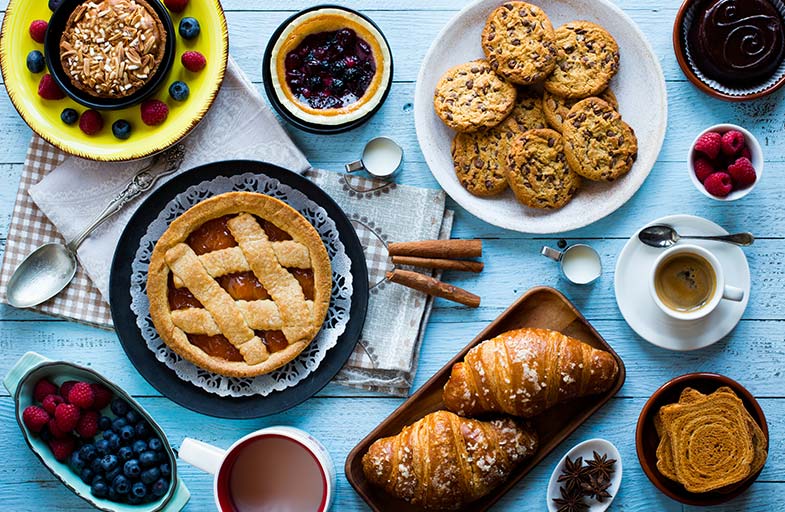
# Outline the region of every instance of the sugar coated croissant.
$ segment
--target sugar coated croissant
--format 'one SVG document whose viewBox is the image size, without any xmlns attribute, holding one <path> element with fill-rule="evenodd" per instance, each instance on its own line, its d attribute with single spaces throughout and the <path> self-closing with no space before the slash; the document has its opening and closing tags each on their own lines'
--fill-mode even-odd
<svg viewBox="0 0 785 512">
<path fill-rule="evenodd" d="M 489 412 L 502 412 L 521 417 L 533 417 L 560 402 L 606 391 L 616 380 L 619 368 L 613 355 L 555 331 L 545 329 L 523 328 L 506 332 L 471 349 L 463 361 L 454 365 L 443 393 L 445 408 L 462 415 L 471 416 Z"/>
<path fill-rule="evenodd" d="M 362 459 L 363 471 L 370 482 L 397 497 L 429 510 L 455 510 L 487 494 L 504 481 L 519 462 L 533 454 L 537 448 L 537 434 L 529 426 L 509 418 L 486 422 L 464 418 L 447 411 L 437 411 L 406 427 L 397 435 L 380 439 L 374 442 Z"/>
</svg>

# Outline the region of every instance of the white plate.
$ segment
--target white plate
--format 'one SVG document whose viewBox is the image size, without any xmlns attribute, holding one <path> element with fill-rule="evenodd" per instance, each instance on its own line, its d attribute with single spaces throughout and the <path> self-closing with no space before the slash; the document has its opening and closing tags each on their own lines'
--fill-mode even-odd
<svg viewBox="0 0 785 512">
<path fill-rule="evenodd" d="M 620 111 L 625 121 L 632 126 L 638 137 L 639 154 L 636 163 L 626 176 L 611 184 L 588 182 L 570 203 L 560 210 L 551 211 L 526 208 L 516 201 L 510 190 L 495 198 L 482 198 L 471 195 L 460 184 L 455 175 L 450 150 L 454 132 L 445 126 L 434 112 L 433 95 L 437 82 L 446 70 L 461 63 L 484 57 L 480 43 L 482 29 L 489 14 L 503 2 L 499 0 L 478 0 L 462 10 L 449 22 L 436 38 L 422 63 L 415 91 L 415 125 L 420 146 L 431 171 L 444 190 L 459 204 L 471 213 L 490 224 L 526 233 L 556 233 L 586 226 L 614 212 L 633 196 L 647 177 L 657 158 L 665 135 L 667 116 L 667 97 L 664 78 L 658 59 L 642 33 L 628 16 L 607 0 L 535 0 L 531 1 L 544 9 L 555 27 L 576 19 L 593 21 L 605 27 L 619 43 L 621 59 L 619 72 L 611 84 L 620 104 Z"/>
<path fill-rule="evenodd" d="M 749 301 L 750 291 L 750 274 L 747 259 L 741 248 L 727 243 L 697 240 L 686 240 L 684 242 L 701 246 L 712 252 L 719 260 L 724 270 L 727 284 L 743 289 L 746 293 L 742 302 L 723 300 L 713 312 L 700 320 L 682 321 L 672 318 L 660 310 L 651 297 L 648 280 L 654 261 L 665 250 L 647 246 L 640 242 L 637 231 L 622 250 L 618 258 L 615 273 L 615 292 L 617 303 L 625 320 L 635 332 L 650 343 L 669 350 L 688 351 L 706 347 L 720 340 L 733 330 L 741 318 Z M 672 225 L 680 235 L 720 235 L 729 234 L 726 230 L 709 220 L 689 215 L 675 215 L 654 220 L 648 225 L 663 224 Z"/>
<path fill-rule="evenodd" d="M 606 499 L 601 503 L 594 499 L 584 499 L 588 506 L 587 512 L 602 512 L 608 508 L 619 490 L 623 472 L 621 456 L 615 445 L 608 441 L 600 438 L 595 438 L 580 443 L 567 452 L 554 469 L 549 482 L 546 498 L 549 512 L 557 512 L 557 507 L 552 499 L 561 497 L 560 489 L 561 485 L 557 480 L 564 468 L 566 457 L 570 457 L 573 462 L 577 457 L 582 457 L 584 463 L 592 459 L 594 450 L 600 455 L 607 455 L 607 459 L 615 459 L 614 471 L 611 477 L 611 484 L 608 490 L 611 497 Z"/>
</svg>

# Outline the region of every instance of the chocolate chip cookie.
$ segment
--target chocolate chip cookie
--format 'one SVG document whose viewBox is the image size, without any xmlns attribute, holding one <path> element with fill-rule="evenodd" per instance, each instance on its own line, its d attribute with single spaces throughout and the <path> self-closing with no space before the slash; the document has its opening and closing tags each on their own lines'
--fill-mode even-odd
<svg viewBox="0 0 785 512">
<path fill-rule="evenodd" d="M 453 67 L 445 73 L 437 84 L 434 97 L 434 107 L 437 114 L 448 127 L 460 132 L 471 132 L 495 126 L 501 122 L 515 107 L 516 91 L 515 87 L 493 72 L 487 60 L 477 60 Z"/>
<path fill-rule="evenodd" d="M 562 136 L 556 131 L 549 129 L 537 129 L 524 132 L 510 147 L 507 156 L 507 180 L 518 201 L 527 206 L 535 208 L 550 209 L 561 208 L 570 201 L 580 187 L 580 177 L 571 170 L 566 162 L 563 146 Z"/>
<path fill-rule="evenodd" d="M 514 1 L 505 3 L 494 10 L 488 18 L 482 34 L 482 46 L 493 70 L 515 83 L 526 85 L 540 81 L 552 72 L 556 64 L 557 53 L 553 26 L 544 11 L 538 7 L 525 2 Z"/>
<path fill-rule="evenodd" d="M 554 71 L 544 82 L 545 89 L 556 95 L 567 98 L 584 98 L 596 95 L 605 89 L 618 70 L 619 64 L 619 47 L 611 35 L 603 27 L 587 21 L 575 21 L 563 25 L 556 30 L 557 61 Z"/>
<path fill-rule="evenodd" d="M 469 133 L 457 133 L 453 139 L 451 150 L 455 172 L 460 183 L 470 193 L 477 196 L 496 196 L 508 188 L 505 172 L 507 150 L 512 132 L 508 130 L 503 131 L 499 126 L 488 130 Z"/>
<path fill-rule="evenodd" d="M 624 122 L 619 114 L 606 102 L 593 96 L 579 102 L 572 107 L 563 124 L 564 149 L 568 164 L 573 171 L 590 180 L 611 182 L 626 174 L 631 168 L 637 156 L 637 140 L 631 127 Z"/>
<path fill-rule="evenodd" d="M 542 106 L 545 118 L 550 126 L 557 131 L 562 132 L 562 124 L 573 105 L 581 100 L 564 98 L 555 95 L 545 90 L 542 101 Z M 614 94 L 610 88 L 607 88 L 596 96 L 607 102 L 613 109 L 618 111 L 618 103 Z"/>
<path fill-rule="evenodd" d="M 544 111 L 542 98 L 526 88 L 519 88 L 514 108 L 508 117 L 504 120 L 500 126 L 501 129 L 513 132 L 518 135 L 524 131 L 533 129 L 546 128 L 548 127 Z"/>
</svg>

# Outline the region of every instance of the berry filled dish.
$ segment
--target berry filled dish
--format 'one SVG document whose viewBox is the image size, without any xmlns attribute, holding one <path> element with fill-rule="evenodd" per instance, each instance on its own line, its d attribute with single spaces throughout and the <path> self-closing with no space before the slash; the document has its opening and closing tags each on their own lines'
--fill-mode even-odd
<svg viewBox="0 0 785 512">
<path fill-rule="evenodd" d="M 167 35 L 162 23 L 155 11 L 143 0 L 103 0 L 85 2 L 75 9 L 70 16 L 60 39 L 60 60 L 64 71 L 73 85 L 88 94 L 101 98 L 120 98 L 130 96 L 143 87 L 154 75 L 164 56 Z"/>
<path fill-rule="evenodd" d="M 300 122 L 334 127 L 351 123 L 369 117 L 383 101 L 391 83 L 392 61 L 388 45 L 378 28 L 366 18 L 355 12 L 341 8 L 330 7 L 304 11 L 284 23 L 268 49 L 269 64 L 265 61 L 265 74 L 270 77 L 268 92 L 277 108 Z"/>
</svg>

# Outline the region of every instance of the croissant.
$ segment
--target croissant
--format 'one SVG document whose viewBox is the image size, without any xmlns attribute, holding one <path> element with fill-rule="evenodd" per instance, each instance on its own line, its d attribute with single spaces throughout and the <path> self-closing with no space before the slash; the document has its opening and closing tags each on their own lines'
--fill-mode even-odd
<svg viewBox="0 0 785 512">
<path fill-rule="evenodd" d="M 618 366 L 612 355 L 555 331 L 544 329 L 525 328 L 506 332 L 471 349 L 462 362 L 455 364 L 443 391 L 443 400 L 446 408 L 461 415 L 472 416 L 488 412 L 501 412 L 526 418 L 535 416 L 560 402 L 608 390 L 616 380 Z"/>
<path fill-rule="evenodd" d="M 529 427 L 509 418 L 487 422 L 463 418 L 447 411 L 437 411 L 406 427 L 397 435 L 379 439 L 372 444 L 362 460 L 363 470 L 369 482 L 404 500 L 429 510 L 455 510 L 487 494 L 506 479 L 518 463 L 535 452 L 537 445 L 537 433 Z"/>
</svg>

